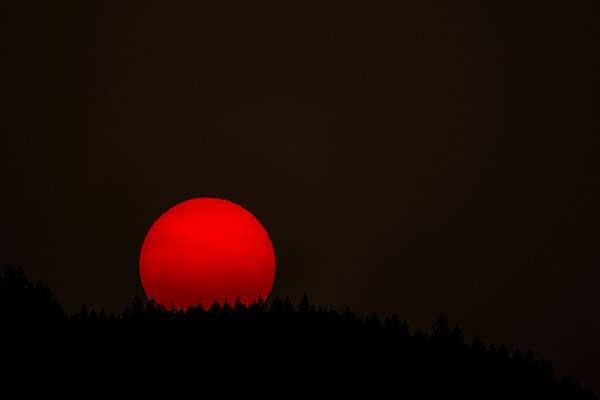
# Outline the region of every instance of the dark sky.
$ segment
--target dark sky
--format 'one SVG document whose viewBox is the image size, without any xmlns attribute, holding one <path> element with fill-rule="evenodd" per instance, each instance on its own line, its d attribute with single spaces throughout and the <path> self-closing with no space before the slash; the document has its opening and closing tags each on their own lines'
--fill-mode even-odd
<svg viewBox="0 0 600 400">
<path fill-rule="evenodd" d="M 470 2 L 284 1 L 176 2 L 2 2 L 0 9 L 1 54 L 0 61 L 0 265 L 20 265 L 32 279 L 47 282 L 68 312 L 77 312 L 81 306 L 120 313 L 142 289 L 138 273 L 138 257 L 144 237 L 154 220 L 175 204 L 194 197 L 228 198 L 252 212 L 270 232 L 279 265 L 272 294 L 297 300 L 305 292 L 317 306 L 351 309 L 362 315 L 376 311 L 382 318 L 395 312 L 414 328 L 428 330 L 441 312 L 464 329 L 468 340 L 478 331 L 486 343 L 506 344 L 511 350 L 531 348 L 537 356 L 551 359 L 560 374 L 567 372 L 600 390 L 600 288 L 600 180 L 600 1 Z"/>
</svg>

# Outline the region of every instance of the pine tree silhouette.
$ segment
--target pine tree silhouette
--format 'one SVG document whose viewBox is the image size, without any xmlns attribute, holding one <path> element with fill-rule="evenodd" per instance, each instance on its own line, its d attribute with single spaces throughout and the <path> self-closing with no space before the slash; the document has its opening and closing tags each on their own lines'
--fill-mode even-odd
<svg viewBox="0 0 600 400">
<path fill-rule="evenodd" d="M 268 308 L 268 304 L 264 301 L 262 294 L 259 294 L 258 298 L 254 301 L 251 304 L 248 308 L 249 311 L 261 313 L 266 312 Z"/>
<path fill-rule="evenodd" d="M 30 349 L 26 356 L 34 365 L 47 365 L 48 360 L 65 360 L 86 373 L 99 373 L 98 366 L 111 362 L 112 368 L 129 375 L 132 382 L 138 382 L 145 370 L 134 376 L 130 366 L 141 362 L 148 365 L 183 365 L 190 360 L 202 360 L 203 367 L 191 367 L 189 375 L 180 379 L 181 384 L 196 382 L 199 376 L 224 385 L 240 379 L 264 379 L 264 373 L 248 373 L 241 378 L 221 373 L 234 365 L 248 365 L 250 359 L 253 363 L 252 371 L 270 371 L 270 378 L 293 387 L 299 384 L 312 393 L 328 391 L 338 396 L 357 396 L 383 397 L 392 391 L 406 398 L 418 398 L 505 399 L 597 399 L 590 388 L 584 389 L 578 381 L 569 376 L 558 378 L 550 361 L 537 359 L 531 350 L 510 352 L 506 346 L 486 345 L 478 333 L 467 343 L 458 324 L 452 326 L 442 313 L 436 318 L 430 333 L 416 328 L 412 334 L 407 323 L 394 314 L 382 322 L 376 311 L 365 317 L 357 317 L 347 306 L 340 314 L 333 309 L 315 308 L 304 294 L 296 310 L 287 296 L 284 301 L 275 296 L 268 306 L 261 296 L 248 307 L 238 297 L 233 305 L 215 300 L 207 310 L 200 304 L 178 309 L 173 305 L 167 309 L 152 297 L 146 302 L 137 294 L 119 317 L 89 309 L 83 304 L 80 311 L 65 319 L 60 329 L 38 329 L 28 330 L 36 337 L 15 335 L 4 348 Z M 5 323 L 8 318 L 45 320 L 42 315 L 55 315 L 57 301 L 45 284 L 32 285 L 21 270 L 10 268 L 0 279 L 0 316 Z"/>
<path fill-rule="evenodd" d="M 298 312 L 302 314 L 306 314 L 314 311 L 314 306 L 312 306 L 310 302 L 306 293 L 304 293 L 299 303 L 298 308 Z"/>
<path fill-rule="evenodd" d="M 283 302 L 282 302 L 280 297 L 279 296 L 275 296 L 271 302 L 269 309 L 270 312 L 277 315 L 282 313 L 284 309 L 283 306 Z"/>
<path fill-rule="evenodd" d="M 286 297 L 283 304 L 283 312 L 286 314 L 294 314 L 296 311 L 294 306 L 289 297 L 290 296 L 286 296 Z"/>
<path fill-rule="evenodd" d="M 208 311 L 212 313 L 217 313 L 221 311 L 221 305 L 217 298 L 215 299 L 209 308 Z"/>
<path fill-rule="evenodd" d="M 66 320 L 66 314 L 53 294 L 48 286 L 39 280 L 35 286 L 31 283 L 25 274 L 22 268 L 8 267 L 0 279 L 0 319 L 7 321 L 18 322 L 22 324 L 58 323 Z"/>
<path fill-rule="evenodd" d="M 233 307 L 236 312 L 243 312 L 247 310 L 247 307 L 245 303 L 243 303 L 240 296 L 238 296 L 235 302 Z"/>
<path fill-rule="evenodd" d="M 229 300 L 225 299 L 223 304 L 221 308 L 221 312 L 227 313 L 233 311 L 233 307 L 231 305 L 228 301 Z"/>
</svg>

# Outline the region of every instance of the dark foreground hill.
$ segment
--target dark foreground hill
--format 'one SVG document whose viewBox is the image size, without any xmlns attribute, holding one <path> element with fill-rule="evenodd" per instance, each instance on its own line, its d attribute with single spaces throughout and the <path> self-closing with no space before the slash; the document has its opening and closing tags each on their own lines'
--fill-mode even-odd
<svg viewBox="0 0 600 400">
<path fill-rule="evenodd" d="M 268 304 L 260 299 L 248 306 L 239 302 L 190 307 L 186 310 L 168 309 L 154 301 L 144 302 L 139 297 L 118 317 L 84 309 L 76 315 L 66 315 L 46 285 L 32 285 L 21 271 L 10 267 L 0 281 L 0 315 L 2 326 L 2 361 L 4 373 L 3 388 L 8 391 L 13 385 L 22 390 L 34 388 L 50 391 L 68 390 L 82 396 L 128 392 L 137 396 L 202 397 L 229 397 L 235 395 L 257 395 L 282 397 L 359 395 L 373 397 L 418 398 L 429 399 L 459 396 L 463 399 L 596 399 L 590 388 L 585 390 L 570 377 L 557 378 L 550 361 L 536 359 L 532 352 L 509 352 L 505 346 L 486 345 L 478 335 L 467 342 L 458 326 L 452 327 L 442 314 L 434 323 L 431 333 L 411 329 L 394 315 L 381 322 L 376 314 L 360 319 L 347 309 L 343 312 L 313 308 L 306 297 L 296 307 L 288 300 L 276 298 Z"/>
</svg>

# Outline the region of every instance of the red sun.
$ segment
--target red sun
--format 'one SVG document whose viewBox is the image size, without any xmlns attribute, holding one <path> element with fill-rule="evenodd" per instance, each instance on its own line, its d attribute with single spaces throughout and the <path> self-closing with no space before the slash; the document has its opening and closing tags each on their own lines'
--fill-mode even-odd
<svg viewBox="0 0 600 400">
<path fill-rule="evenodd" d="M 248 305 L 261 295 L 266 299 L 273 285 L 275 273 L 275 257 L 273 247 L 267 232 L 252 214 L 240 206 L 229 201 L 212 198 L 196 198 L 181 203 L 168 210 L 151 227 L 142 246 L 140 258 L 140 274 L 142 285 L 148 297 L 154 296 L 157 301 L 167 306 L 175 303 L 176 307 L 201 304 L 206 308 L 217 299 L 222 305 L 225 300 L 232 304 L 239 297 Z"/>
</svg>

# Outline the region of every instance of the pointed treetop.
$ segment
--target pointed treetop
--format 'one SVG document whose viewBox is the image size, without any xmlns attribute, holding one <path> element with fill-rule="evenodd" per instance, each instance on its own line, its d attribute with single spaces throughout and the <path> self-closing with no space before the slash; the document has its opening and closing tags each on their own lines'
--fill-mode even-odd
<svg viewBox="0 0 600 400">
<path fill-rule="evenodd" d="M 272 313 L 279 313 L 283 311 L 283 303 L 280 297 L 278 296 L 276 296 L 271 302 L 270 307 L 271 308 L 269 308 Z"/>
<path fill-rule="evenodd" d="M 310 304 L 310 302 L 306 293 L 305 293 L 301 299 L 298 307 L 298 311 L 301 313 L 311 312 L 314 311 L 314 306 Z"/>
<path fill-rule="evenodd" d="M 441 314 L 436 318 L 434 327 L 433 328 L 432 336 L 435 337 L 446 337 L 450 335 L 450 331 L 449 322 L 447 318 L 442 314 Z"/>
<path fill-rule="evenodd" d="M 283 304 L 283 311 L 290 314 L 295 312 L 296 311 L 295 308 L 290 299 L 287 295 Z"/>
<path fill-rule="evenodd" d="M 140 295 L 138 294 L 137 293 L 132 301 L 131 308 L 131 312 L 134 314 L 142 313 L 145 307 L 144 303 Z"/>
<path fill-rule="evenodd" d="M 240 296 L 238 296 L 234 304 L 233 309 L 238 312 L 240 312 L 246 310 L 247 308 L 246 304 L 243 302 L 242 301 Z"/>
<path fill-rule="evenodd" d="M 249 310 L 257 312 L 266 312 L 268 308 L 267 304 L 264 300 L 264 299 L 261 292 L 255 301 L 251 302 L 253 303 L 248 307 Z"/>
<path fill-rule="evenodd" d="M 221 305 L 217 298 L 215 299 L 209 308 L 208 312 L 219 312 L 221 309 Z"/>
<path fill-rule="evenodd" d="M 231 305 L 228 301 L 229 300 L 225 299 L 223 304 L 221 308 L 221 311 L 224 312 L 228 312 L 233 311 L 233 307 Z"/>
</svg>

